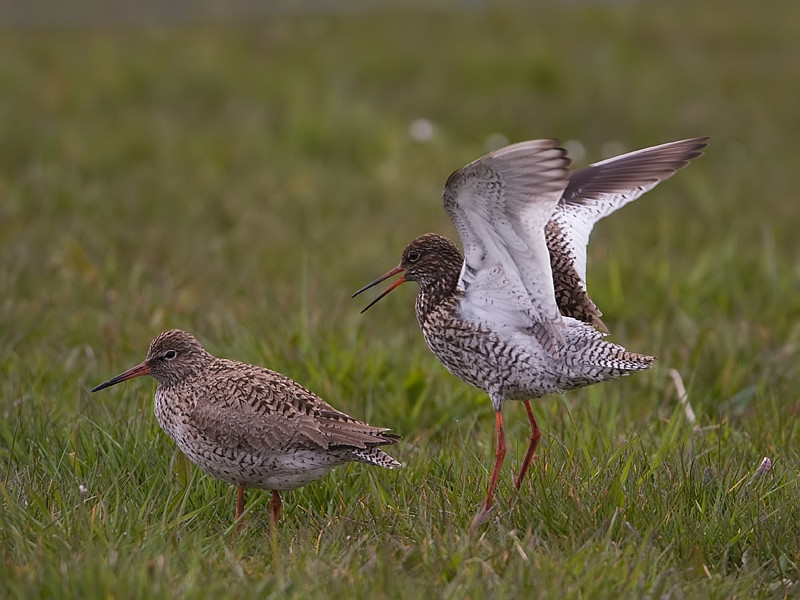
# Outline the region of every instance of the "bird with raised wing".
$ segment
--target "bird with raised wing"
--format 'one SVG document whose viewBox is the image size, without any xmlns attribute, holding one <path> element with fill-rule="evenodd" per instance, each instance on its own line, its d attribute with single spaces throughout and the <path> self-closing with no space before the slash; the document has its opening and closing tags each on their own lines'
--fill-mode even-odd
<svg viewBox="0 0 800 600">
<path fill-rule="evenodd" d="M 296 489 L 326 475 L 333 467 L 352 461 L 368 463 L 391 469 L 401 465 L 378 447 L 396 443 L 399 437 L 385 428 L 374 427 L 336 410 L 310 391 L 286 376 L 265 368 L 212 356 L 192 334 L 173 328 L 158 335 L 152 342 L 144 362 L 95 387 L 93 393 L 134 377 L 149 375 L 156 379 L 155 414 L 161 427 L 187 457 L 206 473 L 238 488 L 235 520 L 239 520 L 244 510 L 244 487 L 251 487 L 271 490 L 271 521 L 277 526 L 282 505 L 279 492 Z"/>
<path fill-rule="evenodd" d="M 473 524 L 483 522 L 491 510 L 500 470 L 506 453 L 502 409 L 505 400 L 522 400 L 531 428 L 528 447 L 514 484 L 518 490 L 534 456 L 541 434 L 529 401 L 549 394 L 577 388 L 649 368 L 655 358 L 631 352 L 604 339 L 607 330 L 586 288 L 586 247 L 594 224 L 665 180 L 702 153 L 708 137 L 673 142 L 618 156 L 570 173 L 570 159 L 555 139 L 526 141 L 494 151 L 454 172 L 447 180 L 442 202 L 461 239 L 464 255 L 445 236 L 429 233 L 416 238 L 405 248 L 398 266 L 356 292 L 354 296 L 395 275 L 401 276 L 366 307 L 364 311 L 405 281 L 416 281 L 420 287 L 415 303 L 416 316 L 428 346 L 451 373 L 488 393 L 495 412 L 496 450 L 486 498 Z"/>
</svg>

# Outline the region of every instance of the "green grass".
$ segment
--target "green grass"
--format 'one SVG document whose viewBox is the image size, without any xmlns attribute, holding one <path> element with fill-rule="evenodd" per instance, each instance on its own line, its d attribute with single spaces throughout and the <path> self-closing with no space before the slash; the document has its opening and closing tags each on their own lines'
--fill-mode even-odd
<svg viewBox="0 0 800 600">
<path fill-rule="evenodd" d="M 279 18 L 246 26 L 0 31 L 0 597 L 371 597 L 782 598 L 800 590 L 800 382 L 800 250 L 797 166 L 800 85 L 797 2 L 779 0 L 766 8 L 737 2 L 543 5 L 534 10 L 497 9 L 456 14 L 444 12 Z M 596 228 L 590 247 L 589 288 L 617 342 L 660 358 L 652 372 L 535 402 L 544 433 L 538 460 L 519 495 L 513 494 L 511 470 L 518 467 L 528 438 L 521 406 L 506 406 L 508 453 L 495 518 L 474 534 L 467 531 L 486 489 L 494 425 L 486 396 L 449 375 L 426 349 L 414 319 L 410 284 L 364 315 L 349 294 L 396 264 L 404 243 L 424 231 L 454 232 L 439 204 L 440 188 L 449 172 L 486 152 L 486 139 L 498 133 L 512 141 L 549 136 L 582 141 L 589 160 L 600 160 L 605 143 L 618 141 L 628 150 L 689 136 L 712 135 L 707 156 Z M 138 380 L 93 396 L 89 388 L 141 360 L 152 337 L 169 326 L 192 330 L 215 354 L 272 367 L 302 382 L 342 410 L 404 435 L 391 451 L 405 466 L 393 472 L 353 464 L 285 497 L 280 531 L 269 534 L 268 494 L 251 490 L 243 535 L 231 535 L 235 491 L 188 466 L 152 417 L 153 382 Z M 696 428 L 686 421 L 667 371 L 680 372 L 697 418 Z M 436 135 L 426 144 L 409 138 L 409 123 L 422 116 L 436 124 Z M 773 459 L 773 470 L 753 482 L 753 474 L 764 455 Z"/>
</svg>

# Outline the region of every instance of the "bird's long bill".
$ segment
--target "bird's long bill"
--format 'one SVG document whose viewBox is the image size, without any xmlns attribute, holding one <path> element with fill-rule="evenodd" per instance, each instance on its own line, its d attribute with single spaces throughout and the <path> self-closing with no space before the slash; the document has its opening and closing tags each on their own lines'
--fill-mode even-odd
<svg viewBox="0 0 800 600">
<path fill-rule="evenodd" d="M 126 380 L 137 377 L 149 374 L 150 372 L 150 366 L 144 363 L 142 363 L 134 367 L 93 388 L 90 392 L 96 392 Z"/>
<path fill-rule="evenodd" d="M 372 282 L 363 287 L 353 294 L 353 298 L 358 295 L 376 285 L 393 276 L 403 272 L 403 268 L 399 266 L 391 270 Z M 361 312 L 362 314 L 398 286 L 405 282 L 405 278 L 402 274 L 394 283 L 365 307 Z"/>
</svg>

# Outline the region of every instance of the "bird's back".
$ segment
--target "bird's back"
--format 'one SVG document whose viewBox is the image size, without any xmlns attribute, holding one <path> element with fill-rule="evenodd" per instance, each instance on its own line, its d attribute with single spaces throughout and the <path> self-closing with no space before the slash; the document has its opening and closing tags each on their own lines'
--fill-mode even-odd
<svg viewBox="0 0 800 600">
<path fill-rule="evenodd" d="M 264 368 L 225 359 L 215 359 L 203 372 L 171 386 L 159 386 L 156 393 L 155 412 L 161 426 L 191 460 L 208 473 L 229 483 L 280 490 L 296 488 L 325 474 L 334 466 L 350 461 L 366 462 L 390 468 L 400 465 L 377 446 L 394 444 L 399 438 L 385 429 L 371 426 L 338 411 L 308 390 L 284 375 Z"/>
</svg>

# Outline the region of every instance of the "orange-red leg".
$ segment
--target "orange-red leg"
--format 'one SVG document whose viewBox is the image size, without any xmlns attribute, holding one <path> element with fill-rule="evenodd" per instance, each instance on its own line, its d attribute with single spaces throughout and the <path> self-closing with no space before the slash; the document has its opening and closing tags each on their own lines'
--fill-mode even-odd
<svg viewBox="0 0 800 600">
<path fill-rule="evenodd" d="M 541 437 L 541 432 L 538 426 L 529 401 L 524 399 L 523 404 L 525 407 L 532 430 L 529 441 L 529 445 L 527 450 L 519 473 L 514 482 L 515 488 L 518 491 L 527 472 L 530 464 L 532 460 Z"/>
<path fill-rule="evenodd" d="M 278 491 L 272 490 L 272 496 L 270 505 L 271 507 L 271 521 L 273 526 L 277 527 L 279 520 L 282 504 L 282 502 Z"/>
<path fill-rule="evenodd" d="M 491 475 L 486 497 L 482 508 L 476 516 L 472 524 L 473 527 L 485 521 L 488 515 L 491 510 L 499 475 L 506 453 L 506 445 L 504 435 L 502 412 L 496 410 L 495 414 L 496 426 L 496 453 L 494 467 Z"/>
<path fill-rule="evenodd" d="M 244 497 L 244 485 L 237 486 L 237 500 L 235 516 L 235 521 L 238 521 L 242 515 L 244 511 L 245 502 Z"/>
<path fill-rule="evenodd" d="M 236 527 L 234 531 L 234 537 L 241 532 L 242 524 L 241 517 L 244 511 L 244 507 L 245 503 L 244 498 L 244 486 L 237 486 L 237 499 L 235 515 L 234 520 Z"/>
</svg>

